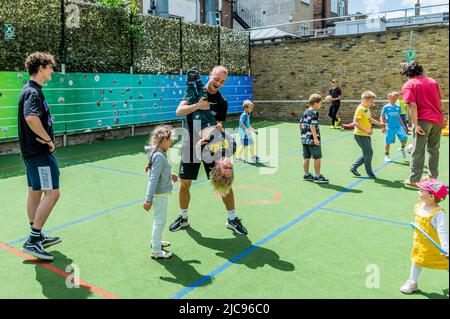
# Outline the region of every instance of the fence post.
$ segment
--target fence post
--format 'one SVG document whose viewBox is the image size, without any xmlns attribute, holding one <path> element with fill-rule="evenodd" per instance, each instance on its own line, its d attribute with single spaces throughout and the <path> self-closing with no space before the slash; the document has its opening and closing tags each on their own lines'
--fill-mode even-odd
<svg viewBox="0 0 450 319">
<path fill-rule="evenodd" d="M 221 33 L 220 24 L 218 27 L 218 65 L 221 65 L 221 41 L 220 39 Z"/>
<path fill-rule="evenodd" d="M 249 63 L 248 75 L 251 76 L 251 31 L 248 31 L 248 65 Z"/>
<path fill-rule="evenodd" d="M 65 23 L 65 0 L 61 0 L 60 23 L 61 31 L 60 42 L 59 53 L 61 61 L 61 66 L 62 70 L 61 73 L 65 74 Z"/>
<path fill-rule="evenodd" d="M 134 33 L 135 31 L 133 27 L 133 13 L 131 9 L 130 11 L 130 74 L 134 73 L 133 72 L 134 60 Z"/>
</svg>

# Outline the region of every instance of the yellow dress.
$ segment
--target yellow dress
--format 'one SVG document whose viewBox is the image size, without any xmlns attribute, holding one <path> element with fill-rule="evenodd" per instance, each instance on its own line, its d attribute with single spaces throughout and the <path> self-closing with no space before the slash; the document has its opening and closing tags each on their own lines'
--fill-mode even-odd
<svg viewBox="0 0 450 319">
<path fill-rule="evenodd" d="M 449 260 L 440 254 L 441 253 L 424 235 L 417 230 L 414 231 L 414 240 L 412 254 L 411 258 L 414 265 L 427 268 L 448 270 L 449 266 Z M 419 216 L 418 211 L 420 208 L 420 204 L 417 204 L 414 209 L 415 219 L 415 224 L 423 230 L 437 243 L 441 246 L 437 232 L 431 223 L 431 220 L 436 213 L 442 209 L 439 207 L 433 210 L 428 217 Z"/>
</svg>

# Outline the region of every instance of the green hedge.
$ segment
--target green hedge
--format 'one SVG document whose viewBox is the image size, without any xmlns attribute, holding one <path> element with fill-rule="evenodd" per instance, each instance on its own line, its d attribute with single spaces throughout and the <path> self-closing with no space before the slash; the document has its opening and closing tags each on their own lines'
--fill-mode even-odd
<svg viewBox="0 0 450 319">
<path fill-rule="evenodd" d="M 219 63 L 218 39 L 219 31 L 218 27 L 207 25 L 203 25 L 191 23 L 183 23 L 182 31 L 183 30 L 182 42 L 183 48 L 183 71 L 186 71 L 194 66 L 199 67 L 201 73 L 208 73 L 213 67 Z"/>
<path fill-rule="evenodd" d="M 160 72 L 165 74 L 178 73 L 180 68 L 180 23 L 178 20 L 168 19 L 152 16 L 137 16 L 134 21 L 136 26 L 134 30 L 134 68 L 136 73 L 156 73 Z"/>
<path fill-rule="evenodd" d="M 248 33 L 215 26 L 188 23 L 152 16 L 133 16 L 124 9 L 112 9 L 104 6 L 82 2 L 78 0 L 65 0 L 64 37 L 65 50 L 60 57 L 61 29 L 61 0 L 0 0 L 0 71 L 23 71 L 23 62 L 27 55 L 35 51 L 52 52 L 59 65 L 64 59 L 67 72 L 78 72 L 127 73 L 133 65 L 135 73 L 178 73 L 181 68 L 185 71 L 193 66 L 198 66 L 203 73 L 207 73 L 216 65 L 220 63 L 227 67 L 232 75 L 245 74 L 249 68 L 248 54 L 249 50 Z M 16 39 L 5 40 L 3 24 L 13 24 L 16 30 Z M 74 4 L 79 14 L 79 28 L 68 25 L 68 21 L 72 21 Z"/>
<path fill-rule="evenodd" d="M 60 60 L 59 51 L 61 34 L 60 17 L 61 8 L 59 0 L 0 0 L 0 70 L 5 71 L 20 71 L 24 70 L 24 59 L 31 53 L 37 51 L 51 52 L 55 57 L 59 65 Z M 4 24 L 12 24 L 15 28 L 15 39 L 11 40 L 5 40 L 4 29 Z"/>
<path fill-rule="evenodd" d="M 67 71 L 72 72 L 129 72 L 129 68 L 131 64 L 131 53 L 130 46 L 131 40 L 130 15 L 125 10 L 117 9 L 112 9 L 102 6 L 73 0 L 71 1 L 66 0 L 66 8 L 71 4 L 76 4 L 80 10 L 80 28 L 66 28 L 65 34 L 66 50 L 66 61 Z M 66 10 L 66 21 L 69 14 Z"/>
<path fill-rule="evenodd" d="M 248 32 L 244 32 L 236 30 L 225 28 L 220 28 L 220 57 L 221 65 L 225 66 L 231 74 L 246 74 L 250 68 L 249 61 L 249 36 Z"/>
</svg>

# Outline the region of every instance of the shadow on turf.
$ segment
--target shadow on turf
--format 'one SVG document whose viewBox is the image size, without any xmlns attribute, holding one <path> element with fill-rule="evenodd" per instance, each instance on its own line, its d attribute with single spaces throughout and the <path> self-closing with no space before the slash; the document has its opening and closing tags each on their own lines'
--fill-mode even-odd
<svg viewBox="0 0 450 319">
<path fill-rule="evenodd" d="M 449 289 L 447 288 L 442 291 L 442 294 L 436 293 L 427 293 L 420 290 L 420 291 L 415 292 L 415 294 L 421 295 L 426 297 L 430 299 L 448 299 L 449 297 Z"/>
<path fill-rule="evenodd" d="M 253 243 L 249 240 L 247 236 L 237 234 L 233 232 L 234 238 L 215 238 L 203 237 L 201 233 L 189 226 L 186 231 L 196 242 L 202 246 L 219 251 L 215 254 L 229 261 L 231 260 L 253 245 Z M 244 265 L 252 269 L 256 269 L 268 265 L 276 269 L 283 271 L 295 271 L 295 266 L 291 263 L 280 259 L 280 256 L 275 252 L 266 248 L 261 247 L 257 247 L 251 253 L 235 262 L 235 263 Z"/>
<path fill-rule="evenodd" d="M 363 191 L 356 189 L 348 189 L 348 188 L 337 185 L 331 184 L 327 183 L 329 184 L 317 184 L 318 186 L 322 188 L 334 190 L 338 192 L 359 193 L 362 193 Z"/>
<path fill-rule="evenodd" d="M 174 277 L 166 277 L 160 276 L 160 279 L 169 282 L 179 284 L 186 287 L 204 277 L 206 277 L 199 273 L 191 264 L 198 264 L 202 263 L 198 260 L 183 260 L 177 255 L 173 254 L 169 260 L 158 259 L 157 262 L 164 266 L 172 275 Z M 211 284 L 211 278 L 209 278 L 200 286 L 205 286 Z"/>
<path fill-rule="evenodd" d="M 83 287 L 75 288 L 68 288 L 66 284 L 67 279 L 52 272 L 42 267 L 35 261 L 29 261 L 27 260 L 22 263 L 29 265 L 34 265 L 36 274 L 36 279 L 42 287 L 42 292 L 45 297 L 49 299 L 86 299 L 94 294 L 91 291 Z M 73 263 L 73 260 L 69 258 L 65 255 L 58 251 L 53 251 L 51 252 L 54 257 L 54 261 L 49 264 L 61 270 L 66 272 L 67 267 Z M 68 274 L 74 274 L 69 269 Z"/>
<path fill-rule="evenodd" d="M 378 178 L 374 180 L 375 183 L 383 185 L 384 187 L 395 188 L 399 189 L 402 188 L 407 190 L 416 191 L 418 189 L 404 184 L 404 181 L 396 180 L 395 181 Z"/>
</svg>

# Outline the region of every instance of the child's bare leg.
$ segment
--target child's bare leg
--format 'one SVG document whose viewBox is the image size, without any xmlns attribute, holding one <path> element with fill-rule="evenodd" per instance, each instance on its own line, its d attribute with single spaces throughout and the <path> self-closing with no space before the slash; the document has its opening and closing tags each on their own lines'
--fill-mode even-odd
<svg viewBox="0 0 450 319">
<path fill-rule="evenodd" d="M 310 159 L 304 159 L 303 164 L 303 166 L 305 174 L 308 174 L 309 173 L 309 169 Z"/>
<path fill-rule="evenodd" d="M 390 150 L 390 146 L 391 145 L 387 144 L 385 146 L 385 154 L 389 154 Z"/>
<path fill-rule="evenodd" d="M 315 176 L 319 176 L 320 174 L 321 163 L 321 159 L 316 159 L 315 158 L 314 163 Z"/>
</svg>

